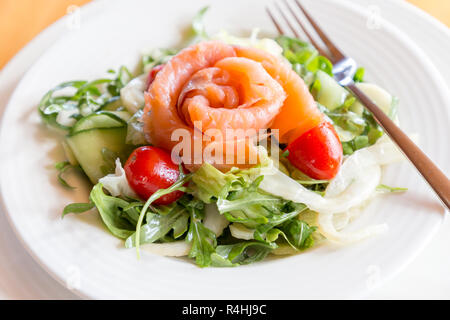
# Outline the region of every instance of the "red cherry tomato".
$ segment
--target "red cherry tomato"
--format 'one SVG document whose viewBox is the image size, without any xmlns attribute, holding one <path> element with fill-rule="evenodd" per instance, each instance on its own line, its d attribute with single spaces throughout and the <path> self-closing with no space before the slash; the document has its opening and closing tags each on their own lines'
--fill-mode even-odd
<svg viewBox="0 0 450 320">
<path fill-rule="evenodd" d="M 288 158 L 293 165 L 311 178 L 319 180 L 329 180 L 335 177 L 340 167 L 343 156 L 343 151 L 341 142 L 333 126 L 328 122 L 324 121 L 317 126 L 303 134 L 287 146 L 289 153 Z"/>
<path fill-rule="evenodd" d="M 172 160 L 170 154 L 163 150 L 155 147 L 146 146 L 135 149 L 126 162 L 124 168 L 127 179 L 131 187 L 142 199 L 146 200 L 154 193 L 160 189 L 166 189 L 176 182 L 180 174 L 178 166 Z M 180 198 L 184 193 L 180 191 L 175 191 L 157 199 L 153 204 L 162 205 L 169 204 Z"/>
<path fill-rule="evenodd" d="M 147 81 L 146 91 L 148 91 L 148 90 L 150 86 L 154 80 L 157 74 L 164 66 L 164 64 L 163 64 L 155 66 L 151 69 L 148 76 Z"/>
</svg>

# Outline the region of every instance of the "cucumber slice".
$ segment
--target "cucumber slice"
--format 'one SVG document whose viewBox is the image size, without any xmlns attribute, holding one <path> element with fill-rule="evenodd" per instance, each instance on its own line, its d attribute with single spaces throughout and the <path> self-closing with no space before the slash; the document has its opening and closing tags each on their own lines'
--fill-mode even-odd
<svg viewBox="0 0 450 320">
<path fill-rule="evenodd" d="M 95 113 L 81 119 L 75 124 L 70 132 L 70 135 L 73 135 L 79 132 L 87 130 L 102 128 L 108 128 L 121 127 L 126 125 L 126 121 L 117 115 L 111 112 L 104 111 L 102 112 Z"/>
<path fill-rule="evenodd" d="M 65 155 L 70 164 L 75 166 L 79 164 L 73 153 L 71 149 L 65 140 L 63 140 L 62 143 L 63 148 L 64 152 Z"/>
<path fill-rule="evenodd" d="M 113 100 L 109 102 L 101 108 L 101 110 L 108 111 L 116 111 L 122 108 L 124 108 L 121 100 L 118 96 L 117 99 Z"/>
<path fill-rule="evenodd" d="M 125 142 L 127 130 L 126 126 L 110 128 L 101 128 L 81 131 L 66 137 L 66 142 L 72 151 L 74 156 L 92 183 L 96 184 L 101 177 L 105 176 L 105 172 L 101 169 L 110 165 L 104 158 L 102 150 L 105 148 L 110 151 L 120 155 L 127 151 Z"/>
<path fill-rule="evenodd" d="M 318 70 L 316 74 L 316 80 L 319 80 L 320 84 L 320 89 L 317 95 L 317 101 L 331 111 L 341 106 L 345 101 L 348 95 L 348 91 L 342 87 L 330 76 L 326 73 L 320 70 Z"/>
<path fill-rule="evenodd" d="M 132 115 L 127 111 L 123 110 L 119 111 L 109 111 L 109 113 L 111 113 L 115 115 L 120 118 L 126 122 L 130 119 Z"/>
</svg>

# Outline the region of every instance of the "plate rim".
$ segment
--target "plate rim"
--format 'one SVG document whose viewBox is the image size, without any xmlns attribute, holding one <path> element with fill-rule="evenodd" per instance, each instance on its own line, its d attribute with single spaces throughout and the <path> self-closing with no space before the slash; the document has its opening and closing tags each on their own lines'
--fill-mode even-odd
<svg viewBox="0 0 450 320">
<path fill-rule="evenodd" d="M 10 225 L 20 242 L 26 250 L 41 267 L 57 281 L 66 288 L 66 283 L 60 275 L 55 272 L 40 258 L 38 253 L 33 250 L 21 235 L 7 204 L 2 191 L 2 184 L 0 184 L 0 205 L 4 212 Z M 420 56 L 422 62 L 428 65 L 425 67 L 430 70 L 436 79 L 443 80 L 435 82 L 445 84 L 446 82 L 440 73 L 422 49 L 415 44 L 409 37 L 409 36 L 387 20 L 383 19 L 383 28 L 387 29 L 389 33 L 394 33 L 397 39 L 401 40 L 408 48 L 413 48 L 414 53 Z M 443 215 L 442 219 L 435 225 L 425 241 L 423 241 L 421 246 L 410 255 L 409 259 L 405 259 L 401 265 L 395 267 L 395 271 L 389 273 L 389 275 L 383 278 L 381 285 L 395 276 L 403 270 L 429 243 L 444 220 L 447 215 Z M 59 36 L 52 46 L 48 47 L 41 56 L 34 60 L 30 67 L 21 77 L 14 89 L 11 93 L 7 102 L 0 111 L 0 129 L 1 129 L 7 110 L 11 109 L 10 105 L 19 87 L 28 74 L 53 45 L 62 40 Z M 21 55 L 24 50 L 33 46 L 48 34 L 60 27 L 64 22 L 67 16 L 64 16 L 45 29 L 15 55 L 2 70 L 1 76 L 3 76 L 3 70 L 12 65 L 16 58 Z M 357 4 L 346 1 L 328 0 L 334 2 L 339 6 L 343 6 L 347 9 L 364 15 L 368 12 Z M 90 14 L 94 14 L 94 8 L 98 6 L 100 8 L 107 2 L 101 0 L 91 2 L 81 7 L 85 9 L 91 10 Z M 99 298 L 84 293 L 83 290 L 73 289 L 72 291 L 80 297 L 90 299 Z M 369 293 L 371 289 L 366 289 L 359 293 L 355 292 L 356 297 L 364 293 Z M 444 87 L 447 89 L 447 98 L 449 95 L 447 85 L 443 85 L 438 89 L 442 94 Z M 0 143 L 3 139 L 1 133 L 0 138 Z M 421 9 L 416 9 L 423 13 Z"/>
</svg>

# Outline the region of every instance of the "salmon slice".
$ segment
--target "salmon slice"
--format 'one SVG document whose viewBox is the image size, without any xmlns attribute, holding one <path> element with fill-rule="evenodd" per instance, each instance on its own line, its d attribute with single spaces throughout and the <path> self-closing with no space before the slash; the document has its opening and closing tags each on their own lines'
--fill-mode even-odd
<svg viewBox="0 0 450 320">
<path fill-rule="evenodd" d="M 258 130 L 268 128 L 282 108 L 286 95 L 281 84 L 274 79 L 262 64 L 247 57 L 236 57 L 236 48 L 219 41 L 207 41 L 189 47 L 183 50 L 169 61 L 156 76 L 146 95 L 146 105 L 144 109 L 144 131 L 150 142 L 154 145 L 170 151 L 180 142 L 171 138 L 176 129 L 185 129 L 191 134 L 193 147 L 200 142 L 202 156 L 205 148 L 214 146 L 214 152 L 206 151 L 211 157 L 200 161 L 212 162 L 219 168 L 224 170 L 233 166 L 244 167 L 254 163 L 238 161 L 238 156 L 227 156 L 227 150 L 235 151 L 236 146 L 231 142 L 244 141 L 244 153 L 249 156 L 254 155 L 256 150 L 249 140 L 239 137 L 227 138 L 227 129 Z M 217 130 L 223 136 L 205 137 L 194 133 L 199 131 L 208 135 L 209 130 Z M 199 155 L 191 151 L 189 155 L 193 165 Z M 219 155 L 223 157 L 223 163 L 216 161 Z M 182 154 L 186 163 L 186 154 Z"/>
<path fill-rule="evenodd" d="M 278 129 L 281 143 L 290 143 L 305 132 L 317 126 L 323 120 L 323 115 L 318 109 L 316 104 L 306 85 L 299 75 L 293 71 L 289 63 L 285 61 L 280 61 L 280 59 L 262 50 L 250 47 L 235 47 L 236 56 L 247 58 L 261 63 L 267 72 L 280 83 L 287 95 L 281 110 L 272 123 L 271 128 Z"/>
<path fill-rule="evenodd" d="M 177 129 L 193 130 L 179 115 L 177 104 L 183 85 L 189 81 L 193 74 L 200 70 L 211 67 L 217 62 L 227 57 L 235 57 L 234 48 L 218 41 L 212 41 L 198 44 L 184 49 L 179 54 L 174 57 L 159 71 L 145 96 L 146 104 L 144 110 L 144 129 L 149 141 L 154 145 L 170 150 L 178 143 L 175 141 L 171 141 L 172 132 Z"/>
<path fill-rule="evenodd" d="M 228 81 L 222 85 L 226 86 L 223 91 L 219 90 L 222 99 L 217 99 L 217 90 L 210 92 L 206 91 L 201 95 L 202 99 L 193 99 L 184 104 L 181 108 L 186 109 L 182 114 L 189 114 L 189 123 L 202 122 L 203 133 L 209 129 L 217 129 L 223 132 L 227 129 L 255 129 L 268 128 L 274 118 L 278 113 L 286 96 L 283 89 L 280 84 L 271 77 L 260 64 L 249 59 L 232 57 L 223 59 L 216 63 L 214 67 L 217 68 L 227 75 Z M 215 105 L 208 101 L 222 100 L 228 97 L 231 104 L 226 104 L 222 101 Z M 212 82 L 203 84 L 201 82 L 200 89 L 206 86 Z M 205 69 L 201 71 L 204 74 L 211 70 Z M 208 82 L 210 77 L 206 76 L 204 79 Z"/>
</svg>

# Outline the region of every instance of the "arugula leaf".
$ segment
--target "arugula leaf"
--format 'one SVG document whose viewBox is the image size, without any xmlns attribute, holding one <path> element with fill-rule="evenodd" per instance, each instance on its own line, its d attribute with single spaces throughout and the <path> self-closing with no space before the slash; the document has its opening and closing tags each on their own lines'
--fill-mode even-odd
<svg viewBox="0 0 450 320">
<path fill-rule="evenodd" d="M 145 203 L 139 215 L 135 230 L 136 230 L 134 238 L 135 240 L 135 245 L 138 258 L 140 258 L 139 248 L 141 236 L 140 234 L 143 221 L 148 209 L 152 203 L 161 197 L 174 191 L 180 190 L 181 191 L 186 191 L 186 188 L 184 186 L 191 178 L 193 174 L 184 175 L 181 171 L 178 181 L 168 188 L 159 190 L 150 196 L 148 200 Z M 132 234 L 128 235 L 129 236 Z"/>
<path fill-rule="evenodd" d="M 72 213 L 77 214 L 85 212 L 90 210 L 96 206 L 92 203 L 74 203 L 67 205 L 63 210 L 63 212 L 61 218 L 64 218 L 65 215 Z"/>
<path fill-rule="evenodd" d="M 332 111 L 323 110 L 324 113 L 332 120 L 334 124 L 338 126 L 344 130 L 349 132 L 353 134 L 354 136 L 358 136 L 362 134 L 366 128 L 367 124 L 364 118 L 355 113 L 344 108 L 339 108 Z"/>
<path fill-rule="evenodd" d="M 77 169 L 80 167 L 78 166 L 71 165 L 69 161 L 62 161 L 64 162 L 59 162 L 55 164 L 55 170 L 56 168 L 59 172 L 57 178 L 58 178 L 58 182 L 65 187 L 70 189 L 74 189 L 77 187 L 74 187 L 67 183 L 67 182 L 63 177 L 63 175 L 67 170 L 72 169 Z"/>
<path fill-rule="evenodd" d="M 247 241 L 235 244 L 225 245 L 220 245 L 216 247 L 216 252 L 211 255 L 212 266 L 217 267 L 233 267 L 245 264 L 248 264 L 262 260 L 274 249 L 277 247 L 275 243 L 268 243 L 252 241 Z"/>
<path fill-rule="evenodd" d="M 146 218 L 146 223 L 141 227 L 140 238 L 140 244 L 148 243 L 152 243 L 165 237 L 173 228 L 174 232 L 174 239 L 179 238 L 187 229 L 189 215 L 185 207 L 175 203 L 175 205 L 169 206 L 169 211 L 164 214 L 160 213 L 166 210 L 166 205 L 164 209 L 154 210 L 159 212 L 148 211 Z M 130 248 L 135 246 L 136 236 L 134 232 L 130 237 L 128 237 L 125 243 L 125 248 Z"/>
<path fill-rule="evenodd" d="M 103 187 L 101 183 L 97 183 L 93 188 L 90 195 L 90 199 L 96 206 L 105 225 L 112 234 L 119 238 L 126 239 L 135 232 L 135 227 L 125 216 L 124 208 L 127 208 L 129 204 L 127 201 L 114 197 L 106 195 L 103 191 Z"/>
<path fill-rule="evenodd" d="M 289 245 L 296 250 L 303 250 L 312 247 L 314 244 L 313 234 L 317 228 L 315 227 L 310 227 L 306 222 L 296 219 L 292 219 L 283 224 L 280 228 L 271 229 L 267 235 L 267 241 L 276 241 L 281 234 Z"/>
<path fill-rule="evenodd" d="M 204 203 L 198 200 L 195 200 L 188 203 L 186 207 L 190 214 L 190 226 L 186 237 L 186 241 L 192 244 L 189 254 L 189 258 L 195 258 L 197 265 L 204 268 L 212 264 L 211 256 L 215 251 L 217 245 L 216 234 L 203 225 L 202 220 L 204 217 Z"/>
<path fill-rule="evenodd" d="M 263 192 L 258 187 L 264 177 L 262 175 L 255 177 L 258 171 L 232 171 L 225 174 L 221 172 L 209 164 L 204 164 L 192 177 L 195 186 L 190 188 L 194 195 L 203 201 L 209 203 L 215 200 L 219 212 L 224 215 L 228 221 L 241 223 L 247 227 L 255 230 L 255 239 L 263 241 L 265 236 L 266 232 L 278 225 L 296 216 L 307 207 L 302 204 L 297 204 Z"/>
<path fill-rule="evenodd" d="M 278 212 L 274 211 L 268 219 L 268 223 L 263 225 L 257 226 L 254 234 L 254 238 L 258 240 L 265 241 L 267 236 L 267 233 L 275 227 L 279 225 L 292 220 L 292 218 L 296 217 L 303 211 L 307 209 L 306 205 L 283 201 L 284 203 L 282 207 Z"/>
</svg>

